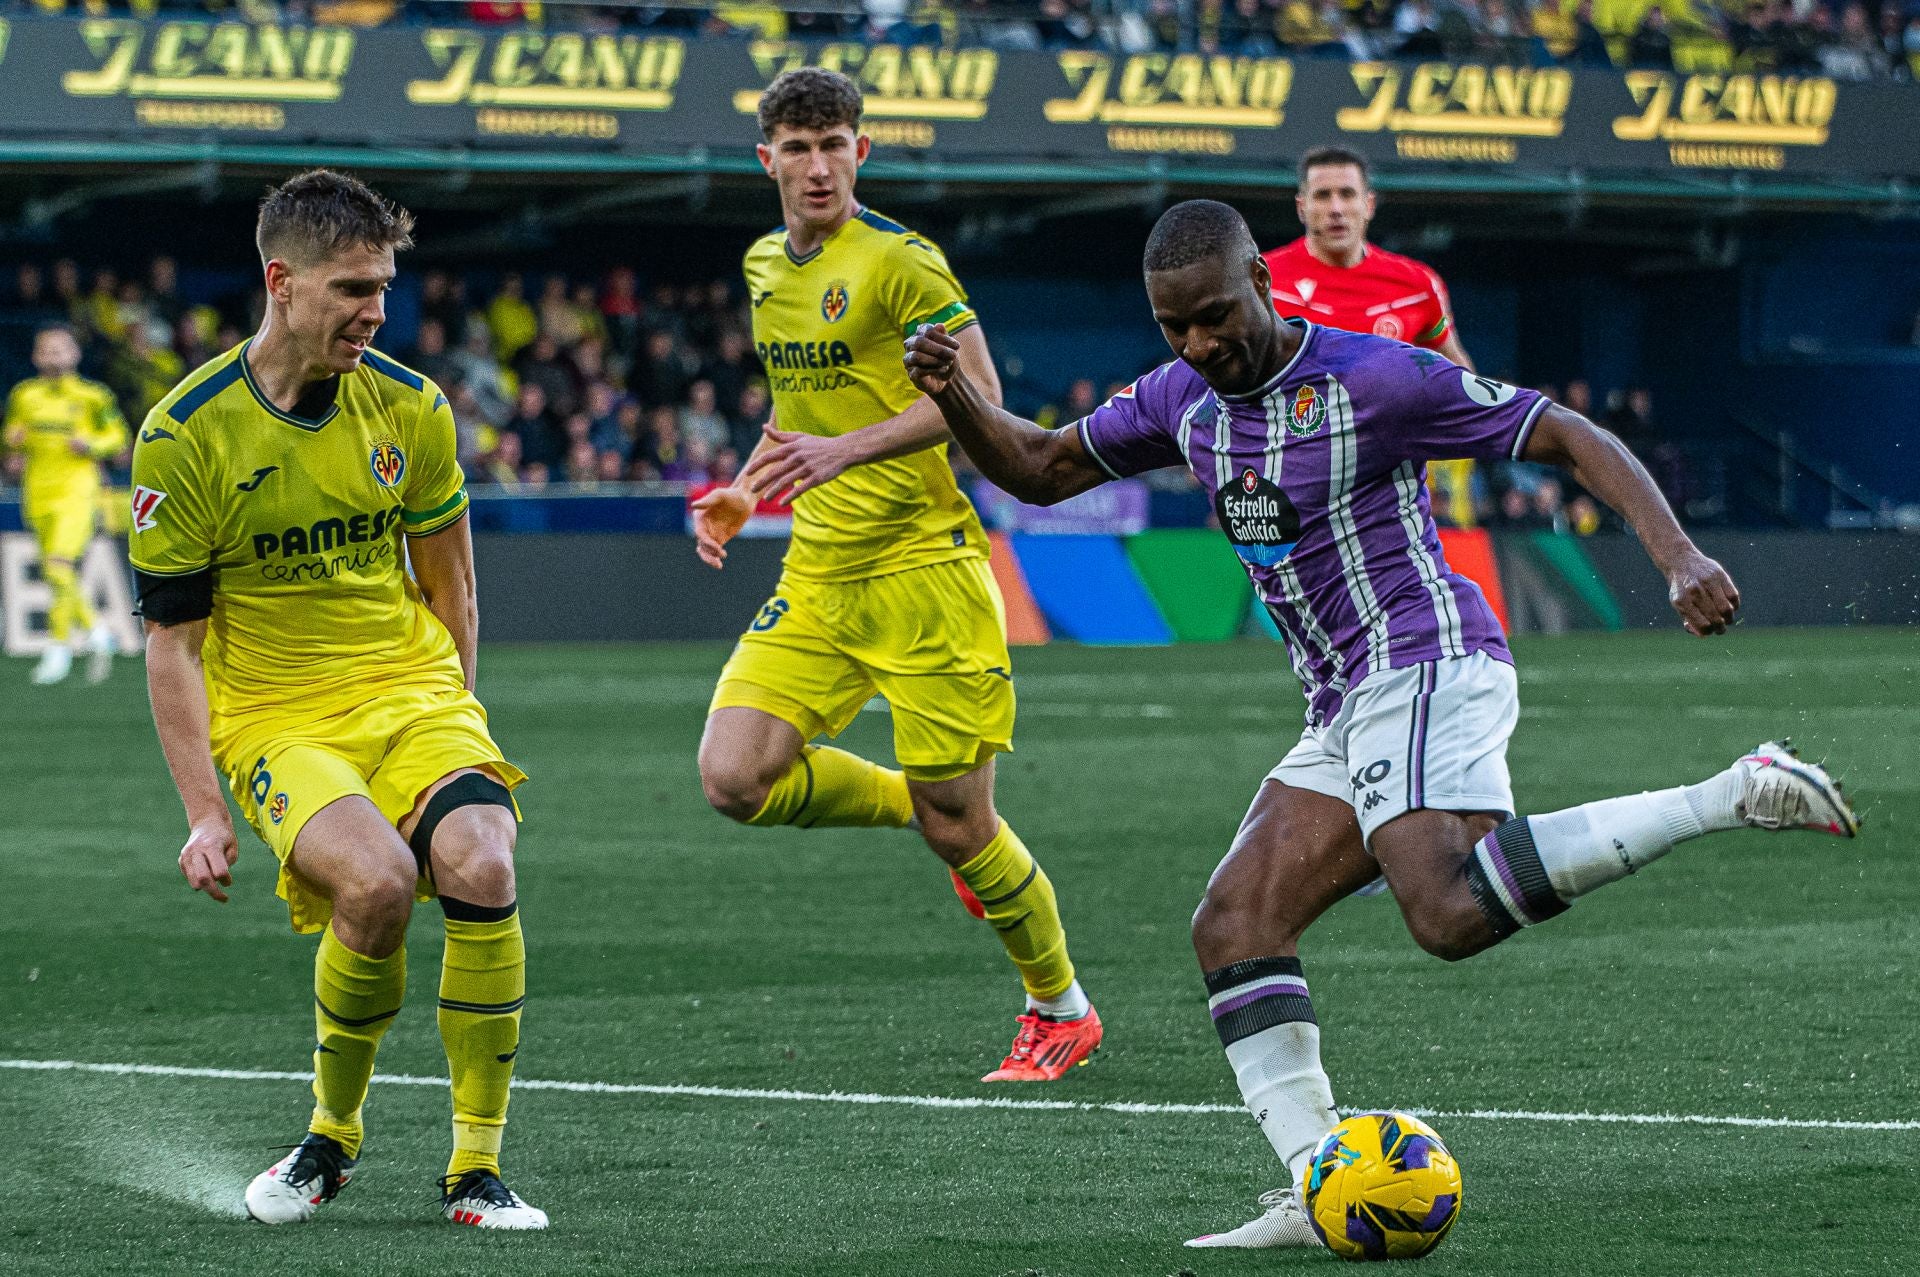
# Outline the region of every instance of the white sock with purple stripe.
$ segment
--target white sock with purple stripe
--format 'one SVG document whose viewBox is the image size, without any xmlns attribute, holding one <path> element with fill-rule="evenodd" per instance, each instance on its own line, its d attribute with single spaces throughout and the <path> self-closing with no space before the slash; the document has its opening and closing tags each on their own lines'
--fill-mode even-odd
<svg viewBox="0 0 1920 1277">
<path fill-rule="evenodd" d="M 1298 958 L 1269 957 L 1244 960 L 1206 974 L 1210 1011 L 1245 1102 L 1297 1186 L 1314 1145 L 1338 1121 L 1329 1080 L 1320 1062 L 1320 1035 Z"/>
<path fill-rule="evenodd" d="M 1502 935 L 1560 913 L 1571 900 L 1630 874 L 1667 854 L 1679 843 L 1711 832 L 1740 827 L 1741 773 L 1736 767 L 1695 785 L 1601 800 L 1566 810 L 1507 821 L 1477 844 L 1468 866 L 1468 882 L 1484 912 Z"/>
</svg>

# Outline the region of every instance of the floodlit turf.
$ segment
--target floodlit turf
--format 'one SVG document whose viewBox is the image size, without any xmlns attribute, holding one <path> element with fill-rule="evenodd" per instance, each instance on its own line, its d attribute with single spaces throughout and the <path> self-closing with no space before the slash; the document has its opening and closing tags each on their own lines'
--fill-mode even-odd
<svg viewBox="0 0 1920 1277">
<path fill-rule="evenodd" d="M 1233 1104 L 1237 1098 L 1206 1017 L 1185 923 L 1254 788 L 1297 733 L 1300 703 L 1276 648 L 1242 644 L 1160 650 L 1053 649 L 1019 652 L 1020 750 L 1002 767 L 1001 806 L 1054 876 L 1084 981 L 1108 1023 L 1108 1048 L 1062 1084 L 1008 1091 L 976 1084 L 1011 1038 L 1018 988 L 990 932 L 961 913 L 935 860 L 905 832 L 742 830 L 706 810 L 692 758 L 720 647 L 486 649 L 481 686 L 501 742 L 528 771 L 520 881 L 533 967 L 520 1070 L 525 1078 L 941 1096 Z M 749 1099 L 521 1091 L 508 1134 L 508 1180 L 555 1219 L 542 1236 L 484 1236 L 439 1222 L 432 1190 L 447 1144 L 443 1090 L 376 1085 L 363 1176 L 313 1224 L 273 1231 L 237 1218 L 243 1183 L 300 1134 L 308 1101 L 301 1083 L 0 1071 L 0 1273 L 630 1273 L 976 1277 L 1330 1271 L 1326 1254 L 1183 1252 L 1182 1237 L 1240 1223 L 1277 1177 L 1270 1151 L 1244 1115 L 934 1109 Z M 1787 732 L 1843 771 L 1869 823 L 1858 842 L 1740 832 L 1696 844 L 1486 956 L 1450 967 L 1416 951 L 1388 899 L 1347 901 L 1311 932 L 1303 954 L 1343 1105 L 1871 1120 L 1915 1119 L 1920 893 L 1920 634 L 1866 630 L 1592 637 L 1521 644 L 1523 716 L 1511 757 L 1522 808 L 1535 811 L 1700 777 L 1763 738 Z M 131 662 L 104 688 L 33 689 L 18 660 L 0 666 L 0 772 L 10 780 L 0 843 L 0 1057 L 297 1071 L 308 1061 L 311 943 L 288 932 L 266 850 L 246 831 L 232 906 L 191 896 L 173 865 L 183 831 Z M 1465 1170 L 1465 1215 L 1426 1271 L 1441 1273 L 1663 1274 L 1909 1272 L 1920 1188 L 1920 1133 L 1438 1117 Z M 413 996 L 381 1053 L 383 1073 L 440 1072 L 431 998 L 441 942 L 431 906 L 412 929 Z M 847 740 L 884 753 L 887 717 L 867 713 Z"/>
</svg>

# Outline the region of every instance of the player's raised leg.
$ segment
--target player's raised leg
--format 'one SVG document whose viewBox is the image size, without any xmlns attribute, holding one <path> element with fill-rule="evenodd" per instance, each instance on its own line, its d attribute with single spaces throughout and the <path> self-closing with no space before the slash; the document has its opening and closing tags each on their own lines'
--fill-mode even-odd
<svg viewBox="0 0 1920 1277">
<path fill-rule="evenodd" d="M 456 1223 L 496 1229 L 545 1229 L 546 1213 L 525 1203 L 502 1179 L 500 1157 L 526 990 L 526 953 L 518 909 L 513 857 L 518 816 L 508 787 L 487 771 L 464 767 L 429 787 L 402 825 L 415 858 L 428 867 L 445 919 L 445 946 L 438 1002 L 438 1022 L 450 1069 L 453 1111 L 453 1151 L 441 1184 L 444 1214 Z"/>
<path fill-rule="evenodd" d="M 1027 1000 L 1011 1050 L 999 1068 L 984 1076 L 983 1081 L 1052 1081 L 1085 1062 L 1101 1043 L 1102 1024 L 1075 976 L 1053 884 L 1017 834 L 998 813 L 993 800 L 994 763 L 989 761 L 957 776 L 937 778 L 940 769 L 911 768 L 908 782 L 923 837 L 977 900 L 1020 976 Z"/>
<path fill-rule="evenodd" d="M 347 1185 L 359 1156 L 363 1132 L 362 1113 L 378 1045 L 401 1007 L 406 979 L 405 930 L 412 906 L 416 872 L 413 857 L 397 833 L 367 797 L 354 794 L 329 803 L 307 820 L 296 836 L 287 867 L 303 886 L 331 902 L 333 914 L 316 954 L 314 988 L 316 1032 L 313 1087 L 315 1104 L 307 1136 L 284 1158 L 248 1184 L 245 1206 L 254 1219 L 271 1224 L 303 1221 Z"/>
<path fill-rule="evenodd" d="M 1192 938 L 1206 981 L 1211 1015 L 1246 1104 L 1286 1170 L 1284 1184 L 1260 1198 L 1265 1213 L 1232 1231 L 1193 1238 L 1187 1246 L 1253 1248 L 1320 1245 L 1299 1204 L 1296 1188 L 1314 1143 L 1337 1121 L 1330 1084 L 1320 1059 L 1320 1034 L 1298 952 L 1299 939 L 1309 925 L 1336 902 L 1373 880 L 1379 868 L 1365 850 L 1353 808 L 1344 800 L 1269 779 L 1254 800 L 1228 854 L 1215 871 L 1193 920 Z"/>
<path fill-rule="evenodd" d="M 1839 786 L 1820 766 L 1800 760 L 1785 742 L 1769 742 L 1741 757 L 1731 767 L 1697 784 L 1602 800 L 1554 813 L 1512 818 L 1433 811 L 1412 811 L 1378 829 L 1371 843 L 1416 940 L 1430 953 L 1451 960 L 1472 956 L 1519 930 L 1562 913 L 1579 896 L 1634 873 L 1694 837 L 1746 827 L 1770 831 L 1807 830 L 1851 838 L 1859 824 Z"/>
</svg>

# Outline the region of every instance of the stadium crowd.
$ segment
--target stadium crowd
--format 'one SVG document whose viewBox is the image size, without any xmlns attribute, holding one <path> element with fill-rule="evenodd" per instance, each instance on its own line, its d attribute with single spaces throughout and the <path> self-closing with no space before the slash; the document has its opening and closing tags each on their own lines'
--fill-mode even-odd
<svg viewBox="0 0 1920 1277">
<path fill-rule="evenodd" d="M 556 484 L 591 486 L 649 480 L 681 481 L 696 491 L 732 480 L 757 441 L 770 407 L 763 369 L 752 347 L 745 302 L 727 281 L 646 286 L 624 265 L 595 278 L 504 273 L 480 290 L 461 272 L 426 270 L 406 325 L 415 339 L 386 347 L 391 354 L 433 378 L 448 394 L 460 432 L 460 459 L 472 485 L 530 494 Z M 0 289 L 0 375 L 7 386 L 31 373 L 25 354 L 36 326 L 66 322 L 83 342 L 83 373 L 107 383 L 134 424 L 186 373 L 239 341 L 257 325 L 262 298 L 253 290 L 223 298 L 220 307 L 183 299 L 175 260 L 159 256 L 140 274 L 82 268 L 71 258 L 19 265 Z M 1592 534 L 1604 525 L 1600 506 L 1539 466 L 1464 466 L 1434 469 L 1436 516 L 1455 526 L 1510 525 Z M 1615 430 L 1644 461 L 1672 502 L 1692 519 L 1711 521 L 1723 512 L 1687 448 L 1658 427 L 1646 389 L 1616 388 L 1598 404 L 1587 382 L 1576 380 L 1542 391 Z M 1074 422 L 1119 388 L 1080 378 L 1033 414 L 1044 426 Z M 1169 471 L 1155 481 L 1179 487 L 1190 477 Z"/>
<path fill-rule="evenodd" d="M 1853 81 L 1920 77 L 1920 0 L 1027 0 L 800 0 L 799 4 L 748 0 L 734 3 L 598 3 L 555 0 L 0 0 L 0 11 L 181 14 L 360 25 L 394 22 L 512 24 L 757 38 L 811 38 L 917 44 L 975 43 L 1003 49 L 1102 48 L 1118 52 L 1193 51 L 1258 56 L 1299 54 L 1361 59 L 1389 57 L 1479 59 L 1516 63 L 1819 74 Z"/>
<path fill-rule="evenodd" d="M 664 479 L 696 484 L 728 481 L 756 440 L 769 408 L 765 382 L 750 343 L 744 305 L 723 280 L 684 287 L 661 283 L 643 291 L 633 270 L 619 266 L 593 282 L 550 273 L 531 282 L 510 271 L 483 297 L 469 298 L 464 276 L 436 269 L 422 276 L 414 341 L 389 352 L 433 378 L 447 392 L 460 428 L 460 458 L 473 483 L 509 488 Z M 225 309 L 181 300 L 175 261 L 161 256 L 136 278 L 103 268 L 85 274 L 73 259 L 17 267 L 0 313 L 7 348 L 0 356 L 9 383 L 30 374 L 23 354 L 36 325 L 68 323 L 83 342 L 83 372 L 110 385 L 135 423 L 188 371 L 239 341 L 258 324 L 259 294 L 236 297 Z"/>
</svg>

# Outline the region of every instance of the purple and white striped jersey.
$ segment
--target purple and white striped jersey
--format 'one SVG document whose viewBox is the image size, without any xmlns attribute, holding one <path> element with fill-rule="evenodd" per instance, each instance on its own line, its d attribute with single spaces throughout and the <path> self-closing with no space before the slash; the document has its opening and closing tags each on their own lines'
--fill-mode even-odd
<svg viewBox="0 0 1920 1277">
<path fill-rule="evenodd" d="M 1348 691 L 1373 672 L 1479 651 L 1511 664 L 1502 630 L 1476 585 L 1451 571 L 1442 553 L 1424 481 L 1427 460 L 1518 457 L 1547 400 L 1538 393 L 1477 376 L 1431 351 L 1370 335 L 1345 332 L 1295 320 L 1303 341 L 1290 363 L 1259 392 L 1243 396 L 1218 395 L 1185 361 L 1173 361 L 1144 376 L 1077 424 L 1088 454 L 1114 478 L 1184 463 L 1211 495 L 1222 528 L 1279 628 L 1308 699 L 1308 722 L 1322 726 L 1333 718 Z"/>
</svg>

